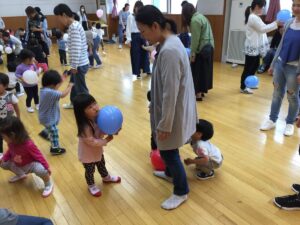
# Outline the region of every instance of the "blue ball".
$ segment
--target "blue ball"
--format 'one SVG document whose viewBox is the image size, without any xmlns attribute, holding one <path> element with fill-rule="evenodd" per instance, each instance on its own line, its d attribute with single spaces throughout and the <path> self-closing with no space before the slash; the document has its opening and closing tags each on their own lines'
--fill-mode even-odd
<svg viewBox="0 0 300 225">
<path fill-rule="evenodd" d="M 100 130 L 106 134 L 111 135 L 116 134 L 120 129 L 122 127 L 123 117 L 121 112 L 117 107 L 113 106 L 106 106 L 102 108 L 101 108 L 98 114 L 97 120 L 97 124 Z"/>
<path fill-rule="evenodd" d="M 190 48 L 186 48 L 186 51 L 189 58 L 191 54 L 191 49 Z"/>
<path fill-rule="evenodd" d="M 280 10 L 277 14 L 277 20 L 281 22 L 285 23 L 290 19 L 292 18 L 292 15 L 290 11 L 286 9 L 282 9 L 284 10 Z"/>
<path fill-rule="evenodd" d="M 246 87 L 250 88 L 254 88 L 258 86 L 259 82 L 258 77 L 254 75 L 250 75 L 252 76 L 248 76 L 245 80 L 245 83 Z"/>
</svg>

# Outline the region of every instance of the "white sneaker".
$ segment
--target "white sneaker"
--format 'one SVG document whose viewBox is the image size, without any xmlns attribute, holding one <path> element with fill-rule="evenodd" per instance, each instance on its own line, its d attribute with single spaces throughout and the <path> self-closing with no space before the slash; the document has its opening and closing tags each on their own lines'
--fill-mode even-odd
<svg viewBox="0 0 300 225">
<path fill-rule="evenodd" d="M 164 201 L 161 205 L 162 208 L 167 210 L 171 210 L 176 208 L 186 201 L 188 197 L 187 195 L 177 196 L 179 195 L 172 194 L 171 197 Z"/>
<path fill-rule="evenodd" d="M 106 52 L 104 51 L 101 52 L 103 53 L 101 54 L 106 55 Z"/>
<path fill-rule="evenodd" d="M 240 92 L 244 94 L 253 94 L 253 92 L 250 88 L 246 88 L 244 89 L 240 89 Z"/>
<path fill-rule="evenodd" d="M 68 104 L 63 104 L 63 108 L 66 109 L 73 109 L 73 104 L 71 103 L 66 103 Z"/>
<path fill-rule="evenodd" d="M 27 175 L 25 174 L 21 175 L 17 175 L 10 178 L 9 179 L 9 183 L 15 183 L 16 182 L 24 179 L 27 178 Z"/>
<path fill-rule="evenodd" d="M 271 130 L 271 129 L 275 128 L 276 124 L 276 123 L 269 119 L 270 120 L 268 120 L 265 122 L 263 124 L 260 128 L 260 130 L 265 131 Z"/>
<path fill-rule="evenodd" d="M 100 197 L 101 195 L 102 194 L 100 189 L 95 185 L 92 185 L 88 187 L 89 191 L 92 195 L 96 197 Z"/>
<path fill-rule="evenodd" d="M 35 106 L 36 110 L 39 110 L 39 104 L 38 104 Z"/>
<path fill-rule="evenodd" d="M 20 97 L 24 95 L 24 92 L 18 92 L 20 93 L 16 93 L 17 97 Z"/>
<path fill-rule="evenodd" d="M 167 176 L 164 171 L 156 171 L 156 169 L 153 173 L 153 175 L 163 179 L 167 181 L 172 183 L 173 181 L 172 177 Z"/>
<path fill-rule="evenodd" d="M 33 113 L 35 110 L 31 107 L 27 107 L 27 111 L 30 113 Z"/>
<path fill-rule="evenodd" d="M 46 186 L 45 187 L 42 194 L 42 197 L 46 198 L 47 197 L 53 192 L 53 188 L 54 188 L 53 182 L 51 182 L 50 185 Z"/>
<path fill-rule="evenodd" d="M 94 69 L 101 68 L 103 66 L 100 64 L 98 64 L 94 66 Z"/>
<path fill-rule="evenodd" d="M 122 49 L 122 45 L 121 44 L 117 47 L 120 49 Z"/>
<path fill-rule="evenodd" d="M 286 124 L 285 130 L 284 133 L 285 136 L 292 136 L 294 133 L 294 125 L 292 124 Z"/>
</svg>

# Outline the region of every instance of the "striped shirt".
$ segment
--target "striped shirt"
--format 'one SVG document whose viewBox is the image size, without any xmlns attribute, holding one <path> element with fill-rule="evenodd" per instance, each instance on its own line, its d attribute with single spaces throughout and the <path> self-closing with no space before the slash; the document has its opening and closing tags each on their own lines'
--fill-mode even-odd
<svg viewBox="0 0 300 225">
<path fill-rule="evenodd" d="M 47 127 L 53 125 L 57 125 L 59 122 L 60 118 L 60 114 L 59 101 L 61 97 L 62 93 L 59 91 L 50 88 L 44 87 L 45 88 L 41 88 L 40 93 L 39 115 L 39 120 L 41 124 Z"/>
<path fill-rule="evenodd" d="M 84 66 L 88 64 L 89 64 L 87 48 L 87 44 L 85 32 L 81 25 L 78 21 L 74 21 L 69 27 L 68 36 L 69 61 L 70 61 L 71 68 L 76 69 L 80 66 Z"/>
</svg>

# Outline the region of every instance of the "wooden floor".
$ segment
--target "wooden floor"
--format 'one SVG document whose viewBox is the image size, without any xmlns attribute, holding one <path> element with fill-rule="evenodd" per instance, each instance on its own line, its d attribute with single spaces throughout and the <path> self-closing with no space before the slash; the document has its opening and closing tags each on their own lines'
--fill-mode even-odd
<svg viewBox="0 0 300 225">
<path fill-rule="evenodd" d="M 153 176 L 149 158 L 150 146 L 150 137 L 148 106 L 146 95 L 150 85 L 150 76 L 137 80 L 131 76 L 130 58 L 128 48 L 119 50 L 116 45 L 107 45 L 107 55 L 101 57 L 104 65 L 101 69 L 88 71 L 87 83 L 91 93 L 97 100 L 100 106 L 111 104 L 118 106 L 124 114 L 124 124 L 121 132 L 105 149 L 107 166 L 111 174 L 121 175 L 123 183 L 112 185 L 103 185 L 98 174 L 96 174 L 96 182 L 101 187 L 103 194 L 100 198 L 94 198 L 88 193 L 83 168 L 77 157 L 77 140 L 75 123 L 72 110 L 61 110 L 62 116 L 60 126 L 61 145 L 67 149 L 67 154 L 53 157 L 49 153 L 49 143 L 41 139 L 37 134 L 43 128 L 38 122 L 37 113 L 30 114 L 25 111 L 25 96 L 21 97 L 20 105 L 22 118 L 31 136 L 49 161 L 52 170 L 55 187 L 53 195 L 45 199 L 41 198 L 42 182 L 35 176 L 30 176 L 25 181 L 11 185 L 7 181 L 12 173 L 0 169 L 0 207 L 9 208 L 18 213 L 49 217 L 58 225 L 125 224 L 249 224 L 299 224 L 300 212 L 289 212 L 277 209 L 272 202 L 274 196 L 292 193 L 290 186 L 293 182 L 300 182 L 300 158 L 298 154 L 299 138 L 300 134 L 297 129 L 293 137 L 283 137 L 284 121 L 287 110 L 286 98 L 275 131 L 263 132 L 259 131 L 260 124 L 268 117 L 272 92 L 271 76 L 265 74 L 260 76 L 260 88 L 252 95 L 239 94 L 239 80 L 242 67 L 233 68 L 228 64 L 214 63 L 214 88 L 202 102 L 197 103 L 199 117 L 209 120 L 214 124 L 215 132 L 212 142 L 220 148 L 224 156 L 224 165 L 216 171 L 215 178 L 207 181 L 195 180 L 193 167 L 186 167 L 190 189 L 189 200 L 178 209 L 171 211 L 162 210 L 159 205 L 172 192 L 172 185 Z M 50 60 L 50 67 L 62 71 L 56 50 L 52 49 Z M 188 145 L 181 149 L 182 158 L 195 156 Z M 60 104 L 68 102 L 67 98 L 62 100 Z M 7 71 L 2 65 L 0 71 Z"/>
</svg>

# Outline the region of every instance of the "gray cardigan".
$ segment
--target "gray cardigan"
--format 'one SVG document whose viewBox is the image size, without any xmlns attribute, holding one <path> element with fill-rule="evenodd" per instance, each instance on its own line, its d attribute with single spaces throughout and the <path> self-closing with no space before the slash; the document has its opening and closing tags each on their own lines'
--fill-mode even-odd
<svg viewBox="0 0 300 225">
<path fill-rule="evenodd" d="M 164 141 L 157 140 L 157 145 L 159 150 L 170 150 L 179 148 L 187 142 L 196 129 L 197 115 L 195 93 L 189 59 L 185 49 L 178 37 L 174 35 L 170 35 L 162 45 L 157 59 L 155 63 L 151 84 L 151 101 L 150 110 L 153 121 L 152 131 L 155 132 L 159 131 L 170 132 L 170 136 Z"/>
<path fill-rule="evenodd" d="M 281 41 L 277 49 L 273 60 L 271 64 L 270 68 L 274 68 L 274 64 L 278 58 L 281 50 L 282 48 L 283 43 L 286 32 L 292 23 L 293 23 L 294 19 L 294 18 L 290 20 L 285 24 L 284 31 L 284 33 L 283 33 Z M 296 71 L 300 76 L 300 58 L 299 56 L 298 66 Z"/>
</svg>

